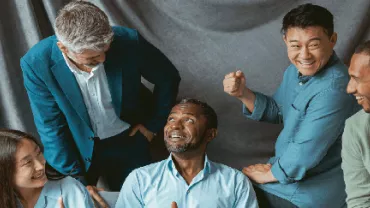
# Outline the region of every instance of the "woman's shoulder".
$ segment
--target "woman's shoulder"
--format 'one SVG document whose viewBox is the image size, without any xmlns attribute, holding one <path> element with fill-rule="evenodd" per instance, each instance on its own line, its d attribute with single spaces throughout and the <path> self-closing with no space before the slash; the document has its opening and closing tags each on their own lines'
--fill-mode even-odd
<svg viewBox="0 0 370 208">
<path fill-rule="evenodd" d="M 59 183 L 60 189 L 61 189 L 61 193 L 63 197 L 63 201 L 65 205 L 70 205 L 66 207 L 73 207 L 78 205 L 78 207 L 93 207 L 93 202 L 86 188 L 82 183 L 75 179 L 69 176 L 66 177 L 60 180 L 53 182 Z"/>
<path fill-rule="evenodd" d="M 69 176 L 66 177 L 60 180 L 58 180 L 58 184 L 59 183 L 63 193 L 66 194 L 77 194 L 75 193 L 86 194 L 87 192 L 86 187 L 80 182 L 74 178 Z"/>
</svg>

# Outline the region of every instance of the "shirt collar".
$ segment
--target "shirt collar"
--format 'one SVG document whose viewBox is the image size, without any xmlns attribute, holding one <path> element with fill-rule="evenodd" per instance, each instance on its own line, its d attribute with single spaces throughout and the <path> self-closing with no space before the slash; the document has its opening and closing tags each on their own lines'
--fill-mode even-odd
<svg viewBox="0 0 370 208">
<path fill-rule="evenodd" d="M 176 168 L 176 167 L 172 158 L 172 154 L 171 153 L 167 160 L 167 166 L 170 172 L 172 172 L 176 177 L 180 176 L 180 174 Z M 201 170 L 204 172 L 204 175 L 207 175 L 211 173 L 211 165 L 207 155 L 205 155 L 204 166 L 205 167 Z"/>
<path fill-rule="evenodd" d="M 333 52 L 331 56 L 325 66 L 321 69 L 315 74 L 310 76 L 303 76 L 298 70 L 297 68 L 297 73 L 299 82 L 304 84 L 310 80 L 310 79 L 318 74 L 319 74 L 324 71 L 331 66 L 335 64 L 338 59 L 338 58 L 335 51 L 333 49 Z"/>
<path fill-rule="evenodd" d="M 47 203 L 50 199 L 54 200 L 58 200 L 62 195 L 61 179 L 56 181 L 48 181 L 45 185 L 43 189 L 37 202 L 35 207 L 37 207 L 39 205 L 45 205 L 42 207 L 47 207 Z M 49 200 L 48 199 L 49 197 Z"/>
<path fill-rule="evenodd" d="M 62 196 L 62 192 L 61 183 L 60 181 L 47 181 L 44 186 L 36 203 L 35 207 L 47 207 L 48 200 L 46 199 L 49 198 L 50 198 L 54 200 L 54 201 L 59 199 L 60 196 Z M 19 208 L 23 208 L 23 207 L 18 197 L 16 195 L 16 207 Z"/>
</svg>

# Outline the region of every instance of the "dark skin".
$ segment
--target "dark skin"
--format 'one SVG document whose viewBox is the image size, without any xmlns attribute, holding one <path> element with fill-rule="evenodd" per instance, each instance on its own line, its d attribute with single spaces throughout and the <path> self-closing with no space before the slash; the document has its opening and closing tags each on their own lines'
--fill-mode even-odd
<svg viewBox="0 0 370 208">
<path fill-rule="evenodd" d="M 207 118 L 203 115 L 203 111 L 200 106 L 189 103 L 184 104 L 179 104 L 173 107 L 171 112 L 168 118 L 166 126 L 164 128 L 164 137 L 168 150 L 172 153 L 172 157 L 177 170 L 189 185 L 196 175 L 202 170 L 203 170 L 207 144 L 215 138 L 217 134 L 217 129 L 213 128 L 211 129 L 207 128 Z M 189 147 L 179 151 L 175 150 L 185 146 Z M 178 207 L 174 201 L 170 207 Z"/>
</svg>

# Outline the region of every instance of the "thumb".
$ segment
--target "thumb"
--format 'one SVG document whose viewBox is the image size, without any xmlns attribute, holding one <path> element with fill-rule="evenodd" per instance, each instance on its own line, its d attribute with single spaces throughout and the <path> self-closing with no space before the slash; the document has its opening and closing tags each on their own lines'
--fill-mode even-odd
<svg viewBox="0 0 370 208">
<path fill-rule="evenodd" d="M 239 79 L 240 78 L 244 77 L 244 73 L 239 69 L 236 73 L 236 75 Z"/>
<path fill-rule="evenodd" d="M 171 208 L 178 208 L 177 203 L 176 202 L 172 202 L 171 204 Z"/>
<path fill-rule="evenodd" d="M 246 84 L 246 80 L 245 76 L 243 72 L 239 70 L 237 73 L 237 76 L 240 80 L 242 85 L 245 85 Z"/>
<path fill-rule="evenodd" d="M 139 128 L 139 126 L 135 126 L 131 131 L 129 135 L 130 136 L 134 136 L 138 130 Z"/>
<path fill-rule="evenodd" d="M 65 208 L 64 205 L 63 200 L 61 195 L 58 199 L 59 208 Z"/>
</svg>

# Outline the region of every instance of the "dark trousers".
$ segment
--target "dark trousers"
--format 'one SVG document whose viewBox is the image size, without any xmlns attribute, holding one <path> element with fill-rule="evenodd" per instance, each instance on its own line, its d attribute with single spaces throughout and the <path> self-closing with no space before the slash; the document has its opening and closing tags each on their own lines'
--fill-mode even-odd
<svg viewBox="0 0 370 208">
<path fill-rule="evenodd" d="M 120 190 L 125 179 L 132 170 L 149 164 L 151 159 L 149 148 L 149 143 L 147 140 L 139 131 L 132 137 L 128 136 L 130 130 L 127 130 L 122 133 L 112 137 L 101 140 L 97 139 L 95 142 L 91 165 L 86 175 L 87 184 L 95 185 L 101 176 L 111 191 L 120 191 Z"/>
<path fill-rule="evenodd" d="M 258 202 L 260 208 L 296 208 L 298 207 L 289 201 L 274 195 L 267 192 L 255 186 L 254 185 L 254 190 L 255 190 Z"/>
</svg>

